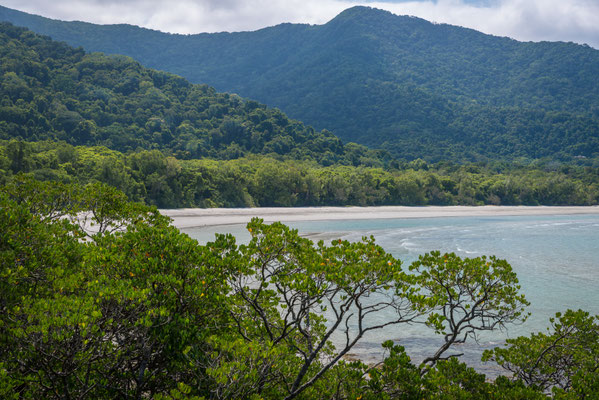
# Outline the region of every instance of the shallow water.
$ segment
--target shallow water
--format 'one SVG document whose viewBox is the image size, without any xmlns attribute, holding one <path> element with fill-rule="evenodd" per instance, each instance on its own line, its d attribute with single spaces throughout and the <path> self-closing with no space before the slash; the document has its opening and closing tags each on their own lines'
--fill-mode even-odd
<svg viewBox="0 0 599 400">
<path fill-rule="evenodd" d="M 494 376 L 498 371 L 491 365 L 483 365 L 479 360 L 483 349 L 499 345 L 507 338 L 544 330 L 548 325 L 549 318 L 559 311 L 581 308 L 595 314 L 599 314 L 599 215 L 577 215 L 569 216 L 459 217 L 371 220 L 310 221 L 287 224 L 313 240 L 340 238 L 350 240 L 359 240 L 364 236 L 373 235 L 383 248 L 401 260 L 406 267 L 421 254 L 434 250 L 453 252 L 463 257 L 476 257 L 482 255 L 495 255 L 508 261 L 518 275 L 523 291 L 531 304 L 528 310 L 532 315 L 524 324 L 509 327 L 507 332 L 495 332 L 482 335 L 478 344 L 470 342 L 456 350 L 465 353 L 464 360 L 482 371 Z M 388 329 L 366 337 L 354 350 L 355 355 L 371 363 L 382 357 L 380 342 L 391 338 L 405 346 L 412 358 L 417 361 L 430 354 L 440 339 L 421 326 L 404 326 Z M 226 226 L 182 229 L 184 232 L 204 243 L 213 239 L 215 233 L 232 232 L 242 243 L 250 238 L 242 225 Z"/>
</svg>

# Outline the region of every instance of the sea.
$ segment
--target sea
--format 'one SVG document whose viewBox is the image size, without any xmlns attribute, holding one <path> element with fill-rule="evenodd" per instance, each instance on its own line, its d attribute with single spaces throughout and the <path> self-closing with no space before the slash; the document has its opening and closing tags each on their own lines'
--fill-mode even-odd
<svg viewBox="0 0 599 400">
<path fill-rule="evenodd" d="M 505 345 L 505 339 L 538 332 L 546 332 L 551 317 L 568 309 L 583 309 L 595 315 L 599 314 L 599 215 L 553 215 L 549 216 L 453 217 L 355 220 L 315 221 L 294 222 L 286 224 L 298 230 L 301 235 L 317 241 L 339 239 L 357 241 L 366 236 L 374 236 L 380 246 L 400 260 L 406 269 L 418 256 L 430 251 L 453 252 L 462 257 L 474 257 L 492 255 L 508 261 L 517 274 L 522 290 L 530 304 L 527 311 L 531 314 L 524 323 L 508 326 L 506 330 L 485 333 L 453 349 L 454 353 L 463 353 L 461 359 L 490 378 L 503 372 L 494 364 L 479 361 L 483 350 Z M 369 334 L 352 349 L 352 356 L 373 364 L 381 361 L 384 355 L 381 343 L 390 339 L 405 347 L 412 360 L 417 363 L 437 349 L 442 341 L 440 337 L 421 325 L 400 325 Z M 213 240 L 215 233 L 233 233 L 239 242 L 247 242 L 250 237 L 243 224 L 195 228 L 186 228 L 181 230 L 202 243 Z"/>
</svg>

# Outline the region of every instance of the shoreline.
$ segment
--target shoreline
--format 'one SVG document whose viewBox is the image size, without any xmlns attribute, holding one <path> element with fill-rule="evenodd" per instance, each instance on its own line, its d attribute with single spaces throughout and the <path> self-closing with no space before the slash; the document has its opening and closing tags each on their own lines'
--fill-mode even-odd
<svg viewBox="0 0 599 400">
<path fill-rule="evenodd" d="M 444 235 L 426 227 L 438 224 L 433 218 L 452 218 L 473 217 L 465 228 L 479 224 L 496 226 L 486 242 L 515 243 L 512 241 L 502 242 L 502 224 L 494 224 L 495 221 L 510 221 L 508 217 L 533 217 L 534 225 L 545 226 L 543 217 L 562 216 L 578 216 L 576 222 L 590 222 L 589 226 L 597 226 L 598 206 L 429 206 L 417 207 L 395 206 L 374 207 L 339 207 L 179 209 L 159 210 L 163 214 L 173 218 L 173 224 L 203 244 L 214 240 L 214 233 L 233 233 L 238 243 L 247 243 L 251 235 L 242 227 L 253 217 L 261 217 L 268 223 L 279 221 L 286 223 L 305 221 L 332 221 L 328 224 L 324 222 L 300 231 L 300 235 L 313 241 L 322 240 L 326 242 L 340 237 L 350 240 L 360 240 L 357 236 L 343 236 L 346 231 L 335 228 L 334 221 L 351 220 L 431 219 L 428 223 L 423 220 L 426 232 L 436 232 L 434 236 Z M 595 304 L 593 291 L 588 290 L 596 280 L 595 275 L 581 275 L 584 270 L 569 267 L 546 269 L 546 260 L 560 259 L 552 251 L 546 252 L 547 248 L 528 243 L 514 256 L 515 268 L 522 268 L 535 284 L 523 287 L 529 288 L 532 294 L 531 301 L 537 305 L 533 315 L 543 315 L 542 321 L 538 318 L 530 318 L 526 325 L 510 331 L 509 336 L 504 332 L 495 331 L 482 338 L 480 342 L 470 341 L 455 350 L 465 354 L 460 359 L 491 380 L 505 372 L 480 360 L 483 350 L 501 345 L 507 337 L 528 336 L 533 332 L 542 332 L 554 311 L 567 308 L 589 308 L 581 304 Z M 365 338 L 345 356 L 346 360 L 359 360 L 370 365 L 380 362 L 384 353 L 380 345 L 385 340 L 390 339 L 405 347 L 412 360 L 422 360 L 437 349 L 436 339 L 430 332 L 421 332 L 414 327 L 397 331 L 385 331 Z M 400 259 L 410 258 L 422 250 L 422 245 L 439 244 L 433 235 L 435 244 L 425 239 L 410 245 L 419 247 L 404 247 L 404 241 L 399 239 L 420 235 L 414 232 L 411 225 L 418 226 L 421 222 L 407 223 L 410 228 L 399 236 L 387 235 L 386 241 L 377 237 L 377 243 L 390 253 L 399 249 L 408 251 L 394 255 Z M 481 249 L 480 244 L 457 247 L 457 251 L 469 253 L 473 250 L 481 254 L 496 254 L 484 249 L 484 242 Z M 558 287 L 574 288 L 575 296 L 583 298 L 570 303 L 570 292 L 557 289 L 550 284 L 564 279 L 563 274 L 568 278 L 566 283 L 561 283 Z M 550 228 L 551 234 L 559 239 L 563 220 L 548 227 L 535 227 L 543 232 Z M 377 226 L 387 231 L 385 222 L 378 222 Z M 442 220 L 443 224 L 452 226 L 452 220 Z M 566 257 L 563 265 L 570 263 L 572 258 Z M 452 252 L 458 243 L 449 244 Z M 597 228 L 590 228 L 594 238 Z M 569 306 L 557 307 L 555 302 Z M 395 226 L 395 222 L 389 221 L 389 226 Z M 550 302 L 545 298 L 555 296 Z M 472 236 L 473 232 L 469 230 L 467 236 Z M 502 250 L 502 245 L 494 249 Z M 529 260 L 538 260 L 534 264 Z M 523 278 L 522 282 L 530 282 Z"/>
<path fill-rule="evenodd" d="M 533 216 L 556 215 L 599 215 L 599 206 L 487 206 L 423 206 L 419 207 L 401 206 L 337 207 L 307 207 L 229 208 L 209 208 L 159 209 L 160 213 L 173 219 L 173 225 L 179 228 L 205 227 L 212 226 L 245 224 L 255 217 L 261 218 L 268 223 L 278 221 L 282 222 L 351 220 L 429 218 L 452 217 Z"/>
</svg>

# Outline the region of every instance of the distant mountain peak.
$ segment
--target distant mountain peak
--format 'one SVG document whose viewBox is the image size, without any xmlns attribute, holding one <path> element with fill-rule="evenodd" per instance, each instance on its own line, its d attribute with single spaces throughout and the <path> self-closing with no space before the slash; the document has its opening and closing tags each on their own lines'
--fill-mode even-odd
<svg viewBox="0 0 599 400">
<path fill-rule="evenodd" d="M 325 25 L 326 26 L 360 26 L 362 31 L 384 30 L 390 27 L 405 26 L 420 27 L 431 26 L 435 24 L 418 17 L 404 15 L 396 15 L 389 11 L 381 9 L 365 6 L 354 6 L 343 11 Z"/>
<path fill-rule="evenodd" d="M 391 17 L 396 16 L 388 11 L 380 9 L 367 6 L 353 6 L 339 13 L 336 17 L 331 20 L 331 22 L 336 21 L 340 21 L 352 19 L 357 19 L 377 17 L 377 18 L 382 16 Z"/>
</svg>

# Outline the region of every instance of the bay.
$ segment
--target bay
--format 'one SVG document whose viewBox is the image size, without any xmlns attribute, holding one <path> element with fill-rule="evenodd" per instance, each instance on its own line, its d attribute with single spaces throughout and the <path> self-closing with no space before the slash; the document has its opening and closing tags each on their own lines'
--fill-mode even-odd
<svg viewBox="0 0 599 400">
<path fill-rule="evenodd" d="M 599 214 L 584 215 L 475 216 L 426 218 L 356 219 L 325 221 L 295 221 L 286 223 L 310 239 L 329 241 L 336 238 L 353 241 L 372 235 L 383 248 L 401 260 L 405 268 L 420 255 L 430 251 L 453 252 L 463 257 L 477 257 L 483 255 L 494 255 L 509 262 L 518 276 L 524 293 L 531 304 L 528 311 L 532 314 L 525 323 L 509 327 L 508 331 L 487 333 L 479 337 L 478 343 L 472 341 L 455 350 L 465 353 L 463 359 L 475 368 L 492 376 L 500 372 L 493 366 L 481 364 L 480 357 L 483 349 L 500 345 L 508 338 L 544 330 L 549 324 L 549 318 L 559 311 L 580 308 L 599 315 Z M 381 331 L 367 337 L 354 350 L 354 356 L 368 362 L 380 361 L 383 355 L 380 345 L 384 340 L 391 339 L 404 346 L 415 362 L 434 352 L 441 339 L 422 326 L 402 326 Z M 241 243 L 250 239 L 244 225 L 234 225 L 181 228 L 184 232 L 204 243 L 213 239 L 215 233 L 233 233 Z"/>
</svg>

